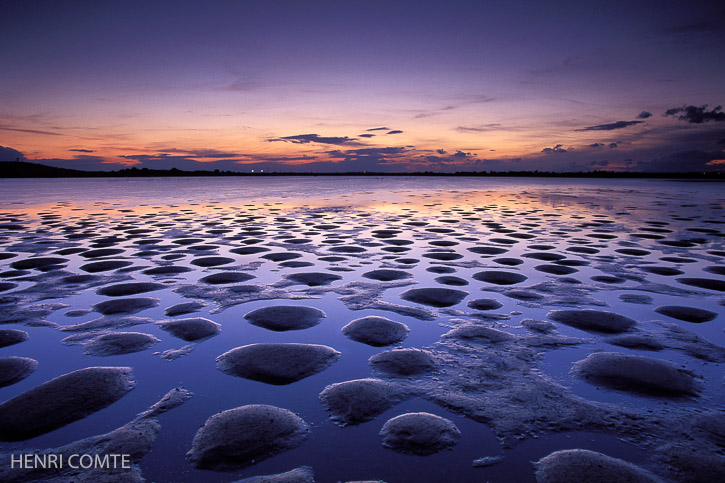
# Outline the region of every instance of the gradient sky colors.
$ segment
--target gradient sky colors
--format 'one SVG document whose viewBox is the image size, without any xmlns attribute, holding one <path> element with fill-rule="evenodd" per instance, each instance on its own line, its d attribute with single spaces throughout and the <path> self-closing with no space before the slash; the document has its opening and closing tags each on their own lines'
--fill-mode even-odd
<svg viewBox="0 0 725 483">
<path fill-rule="evenodd" d="M 4 1 L 0 23 L 0 160 L 20 159 L 79 169 L 115 169 L 126 166 L 157 168 L 302 171 L 615 170 L 654 171 L 720 171 L 725 163 L 725 70 L 725 3 L 712 1 L 563 2 L 493 1 L 276 1 L 38 1 Z"/>
</svg>

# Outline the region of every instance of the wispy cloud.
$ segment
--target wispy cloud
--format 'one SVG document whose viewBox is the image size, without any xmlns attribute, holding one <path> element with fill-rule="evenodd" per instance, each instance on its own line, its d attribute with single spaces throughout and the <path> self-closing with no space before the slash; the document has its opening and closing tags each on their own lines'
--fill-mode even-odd
<svg viewBox="0 0 725 483">
<path fill-rule="evenodd" d="M 41 135 L 56 136 L 63 136 L 63 134 L 55 132 L 38 130 L 15 128 L 0 125 L 0 130 L 8 131 L 21 132 L 25 133 Z"/>
</svg>

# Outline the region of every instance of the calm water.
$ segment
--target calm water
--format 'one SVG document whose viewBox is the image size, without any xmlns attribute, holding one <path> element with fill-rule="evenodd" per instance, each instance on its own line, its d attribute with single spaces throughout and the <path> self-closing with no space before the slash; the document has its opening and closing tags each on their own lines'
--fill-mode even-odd
<svg viewBox="0 0 725 483">
<path fill-rule="evenodd" d="M 433 348 L 458 317 L 472 317 L 467 301 L 490 297 L 502 303 L 497 328 L 522 335 L 521 319 L 543 319 L 557 305 L 527 302 L 508 296 L 505 288 L 474 280 L 473 275 L 487 268 L 525 274 L 525 287 L 561 278 L 533 268 L 548 262 L 524 256 L 533 252 L 554 253 L 578 262 L 570 277 L 578 279 L 601 305 L 566 306 L 616 311 L 639 321 L 662 320 L 672 322 L 717 345 L 725 346 L 723 292 L 703 290 L 693 293 L 673 277 L 641 271 L 644 266 L 667 266 L 683 272 L 679 276 L 722 280 L 707 267 L 723 266 L 723 209 L 725 202 L 722 184 L 640 180 L 592 180 L 552 179 L 283 177 L 279 178 L 211 178 L 0 180 L 0 223 L 21 224 L 23 229 L 4 229 L 0 235 L 3 251 L 19 254 L 0 263 L 0 272 L 10 271 L 13 261 L 69 248 L 117 248 L 122 250 L 107 259 L 132 261 L 130 268 L 99 274 L 167 284 L 167 288 L 137 296 L 159 298 L 159 305 L 133 315 L 166 321 L 165 308 L 195 299 L 206 305 L 195 313 L 178 317 L 206 317 L 222 325 L 221 334 L 196 344 L 188 355 L 168 361 L 156 353 L 186 345 L 151 322 L 117 330 L 144 332 L 162 340 L 146 351 L 107 357 L 85 356 L 81 346 L 61 343 L 70 332 L 21 324 L 1 325 L 28 331 L 29 341 L 0 349 L 0 356 L 32 357 L 40 366 L 30 377 L 0 390 L 0 400 L 7 400 L 58 375 L 89 366 L 132 366 L 137 383 L 135 389 L 111 406 L 70 425 L 20 443 L 0 443 L 0 451 L 51 448 L 120 427 L 179 384 L 195 393 L 188 402 L 160 417 L 162 428 L 154 447 L 139 465 L 148 481 L 228 481 L 311 465 L 319 482 L 378 479 L 391 483 L 410 481 L 534 481 L 532 461 L 559 449 L 588 448 L 637 463 L 646 459 L 644 451 L 619 440 L 616 435 L 581 432 L 541 434 L 505 451 L 490 428 L 420 397 L 407 400 L 367 423 L 342 428 L 331 422 L 317 395 L 332 383 L 374 376 L 367 359 L 384 350 L 345 338 L 339 330 L 355 318 L 376 314 L 407 324 L 411 334 L 397 347 Z M 218 411 L 260 402 L 292 410 L 310 424 L 312 437 L 299 447 L 237 472 L 201 471 L 190 466 L 185 455 L 199 426 Z M 627 393 L 597 388 L 568 374 L 572 364 L 596 350 L 627 352 L 674 361 L 701 375 L 706 383 L 700 399 L 677 402 L 683 406 L 723 407 L 722 365 L 694 358 L 672 347 L 656 354 L 615 347 L 583 331 L 561 325 L 560 334 L 591 339 L 587 344 L 543 351 L 535 369 L 585 399 L 635 407 L 672 404 Z M 223 374 L 215 368 L 215 357 L 235 347 L 262 342 L 322 343 L 342 352 L 341 359 L 324 371 L 286 386 L 276 386 Z M 403 301 L 400 295 L 412 286 L 387 288 L 379 298 L 384 302 L 432 312 L 432 320 L 378 308 L 355 310 L 330 289 L 361 280 L 363 273 L 383 266 L 410 272 L 416 287 L 447 287 L 469 292 L 459 304 L 443 309 Z M 84 275 L 83 265 L 91 261 L 80 252 L 67 255 L 61 269 L 22 276 L 6 274 L 2 281 L 16 284 L 1 295 L 17 296 L 20 309 L 56 301 L 66 304 L 44 317 L 61 328 L 99 318 L 97 312 L 74 314 L 108 298 L 89 285 L 44 299 L 33 288 L 59 271 Z M 463 435 L 455 448 L 427 457 L 401 455 L 383 447 L 378 433 L 385 421 L 402 413 L 426 411 L 453 420 Z M 306 330 L 275 332 L 251 325 L 242 317 L 254 309 L 272 305 L 303 305 L 321 308 L 327 316 L 319 325 Z M 200 278 L 223 270 L 242 271 L 256 277 L 240 285 L 279 286 L 282 298 L 227 305 L 224 293 L 211 295 Z M 697 307 L 719 315 L 713 320 L 699 325 L 657 315 L 653 309 L 664 304 Z M 292 267 L 261 258 L 265 253 L 238 256 L 229 250 L 242 246 L 262 246 L 272 252 L 295 252 L 309 266 Z M 343 277 L 320 290 L 300 284 L 284 286 L 285 275 L 300 272 L 327 272 Z M 467 285 L 442 286 L 431 267 L 447 267 Z M 167 264 L 193 269 L 171 277 L 148 275 L 142 270 Z M 205 256 L 228 256 L 233 262 L 205 269 L 190 262 Z M 503 455 L 503 462 L 487 468 L 473 468 L 474 458 Z M 479 246 L 501 247 L 503 253 L 483 258 L 467 249 Z M 442 262 L 424 255 L 438 250 L 462 255 L 460 259 Z M 624 303 L 622 294 L 649 295 L 649 304 Z M 675 287 L 671 293 L 639 290 L 643 284 Z M 636 247 L 649 253 L 641 256 L 623 256 L 617 250 Z M 335 252 L 337 246 L 363 247 L 361 253 Z M 574 246 L 594 247 L 595 255 L 566 250 Z M 375 230 L 394 230 L 395 244 Z M 521 261 L 515 267 L 494 260 L 503 257 Z M 620 277 L 615 283 L 592 280 L 599 276 Z M 323 260 L 330 255 L 345 257 L 335 261 Z M 173 242 L 197 238 L 188 245 Z M 675 256 L 689 261 L 661 260 Z"/>
</svg>

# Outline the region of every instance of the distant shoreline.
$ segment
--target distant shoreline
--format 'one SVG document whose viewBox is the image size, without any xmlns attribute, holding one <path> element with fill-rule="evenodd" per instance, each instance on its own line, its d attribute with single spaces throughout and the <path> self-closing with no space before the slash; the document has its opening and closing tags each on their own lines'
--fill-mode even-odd
<svg viewBox="0 0 725 483">
<path fill-rule="evenodd" d="M 0 179 L 69 178 L 183 177 L 259 177 L 282 176 L 366 176 L 445 177 L 530 177 L 553 178 L 642 178 L 671 179 L 675 181 L 725 181 L 725 173 L 717 172 L 704 173 L 700 172 L 625 172 L 603 171 L 574 172 L 522 171 L 462 171 L 450 173 L 430 172 L 398 172 L 392 173 L 380 172 L 243 172 L 213 170 L 184 171 L 174 168 L 166 170 L 127 168 L 114 171 L 87 171 L 53 167 L 40 164 L 20 161 L 0 161 Z"/>
</svg>

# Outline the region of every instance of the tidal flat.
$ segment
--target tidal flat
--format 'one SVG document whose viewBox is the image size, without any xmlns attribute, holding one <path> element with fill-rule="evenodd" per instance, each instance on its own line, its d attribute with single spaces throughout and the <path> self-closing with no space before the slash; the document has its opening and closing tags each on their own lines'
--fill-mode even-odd
<svg viewBox="0 0 725 483">
<path fill-rule="evenodd" d="M 722 183 L 667 180 L 389 177 L 211 178 L 0 180 L 0 481 L 144 481 L 167 482 L 296 481 L 474 482 L 485 481 L 725 481 L 725 194 Z M 10 468 L 12 454 L 109 453 L 130 454 L 131 468 L 109 472 Z"/>
</svg>

